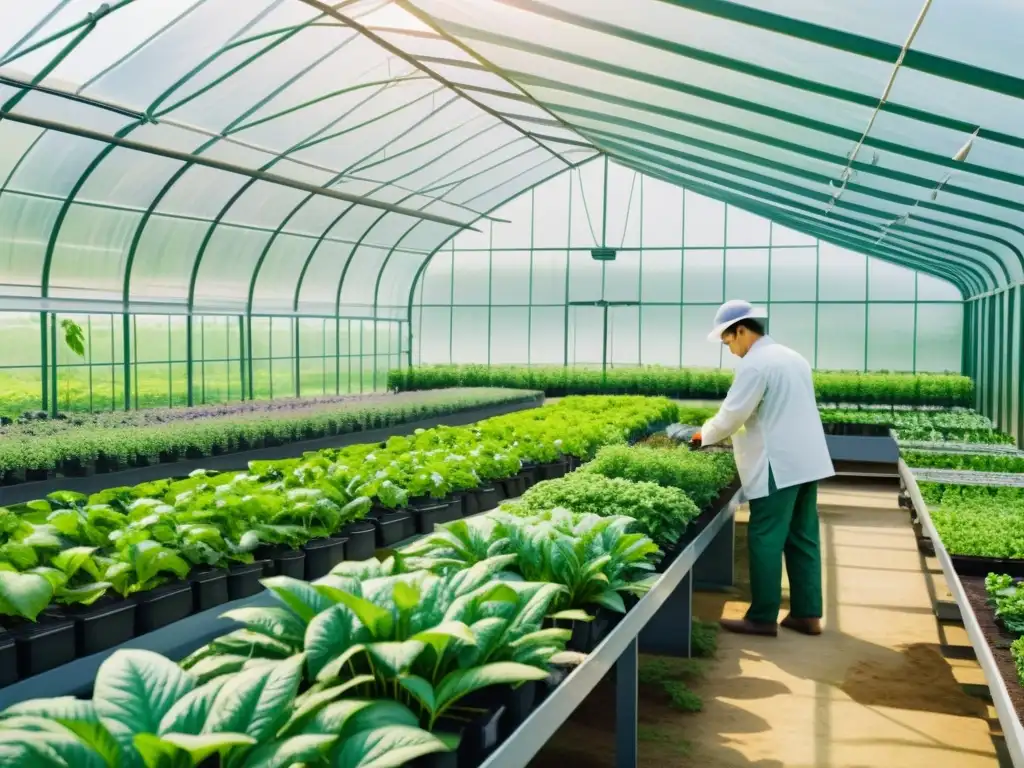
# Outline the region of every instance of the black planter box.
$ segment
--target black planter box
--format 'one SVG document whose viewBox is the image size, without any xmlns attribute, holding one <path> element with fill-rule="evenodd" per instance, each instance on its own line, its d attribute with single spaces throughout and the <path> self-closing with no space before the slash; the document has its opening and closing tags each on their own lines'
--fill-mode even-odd
<svg viewBox="0 0 1024 768">
<path fill-rule="evenodd" d="M 347 538 L 345 557 L 351 561 L 361 561 L 373 558 L 376 550 L 376 530 L 372 522 L 367 520 L 350 523 L 342 528 L 339 534 Z"/>
<path fill-rule="evenodd" d="M 539 482 L 539 472 L 537 468 L 524 466 L 517 477 L 522 481 L 524 488 L 524 492 L 535 485 Z"/>
<path fill-rule="evenodd" d="M 286 576 L 301 580 L 305 577 L 305 553 L 300 550 L 282 550 L 272 558 L 276 575 Z"/>
<path fill-rule="evenodd" d="M 503 696 L 506 710 L 500 726 L 501 738 L 504 739 L 511 735 L 526 719 L 536 706 L 538 687 L 536 681 L 527 681 L 515 688 L 508 688 Z"/>
<path fill-rule="evenodd" d="M 320 578 L 328 574 L 333 568 L 344 560 L 346 556 L 346 545 L 347 539 L 341 536 L 311 540 L 302 547 L 305 553 L 305 580 L 310 581 Z"/>
<path fill-rule="evenodd" d="M 193 609 L 196 613 L 213 608 L 229 601 L 229 595 L 227 581 L 227 573 L 222 570 L 213 568 L 194 571 L 188 575 L 193 594 Z"/>
<path fill-rule="evenodd" d="M 481 512 L 479 498 L 475 491 L 464 494 L 463 499 L 462 513 L 463 517 L 470 517 L 478 514 Z"/>
<path fill-rule="evenodd" d="M 459 705 L 485 711 L 481 714 L 471 713 L 469 722 L 464 721 L 464 712 L 458 712 L 460 719 L 441 717 L 438 721 L 438 731 L 460 734 L 461 738 L 457 750 L 459 766 L 477 766 L 499 745 L 502 732 L 501 726 L 507 712 L 506 701 L 508 688 L 503 686 L 484 689 L 470 694 L 460 701 Z"/>
<path fill-rule="evenodd" d="M 136 603 L 131 599 L 105 597 L 90 606 L 71 606 L 63 609 L 64 616 L 74 621 L 74 633 L 78 658 L 98 653 L 131 640 L 135 635 L 135 625 Z"/>
<path fill-rule="evenodd" d="M 459 761 L 458 752 L 453 751 L 451 752 L 439 752 L 426 755 L 406 763 L 405 768 L 459 768 L 460 764 Z"/>
<path fill-rule="evenodd" d="M 591 653 L 608 633 L 612 627 L 611 615 L 602 609 L 598 609 L 595 617 L 591 622 L 575 621 L 571 622 L 572 636 L 566 645 L 567 649 L 583 653 Z M 546 626 L 564 626 L 563 623 L 545 620 Z"/>
<path fill-rule="evenodd" d="M 135 455 L 130 462 L 130 466 L 134 468 L 143 468 L 158 465 L 160 462 L 160 455 Z"/>
<path fill-rule="evenodd" d="M 161 464 L 172 463 L 176 463 L 179 459 L 180 454 L 177 450 L 161 451 L 158 458 Z"/>
<path fill-rule="evenodd" d="M 75 626 L 73 620 L 44 615 L 40 616 L 38 623 L 24 622 L 7 630 L 15 643 L 18 677 L 24 679 L 54 669 L 75 659 L 76 655 Z"/>
<path fill-rule="evenodd" d="M 62 476 L 71 478 L 92 476 L 95 472 L 95 467 L 93 463 L 76 458 L 62 460 L 59 466 L 59 471 Z"/>
<path fill-rule="evenodd" d="M 268 560 L 257 560 L 250 564 L 233 565 L 228 571 L 226 580 L 229 601 L 232 601 L 256 595 L 263 589 L 260 579 L 264 576 L 265 571 L 268 566 L 272 566 L 272 562 Z"/>
<path fill-rule="evenodd" d="M 95 462 L 95 474 L 107 474 L 119 471 L 121 468 L 121 462 L 117 457 L 99 456 Z"/>
<path fill-rule="evenodd" d="M 382 513 L 370 519 L 375 528 L 377 547 L 388 547 L 398 543 L 411 535 L 406 533 L 408 529 L 413 527 L 413 521 L 411 515 L 404 511 L 391 511 Z"/>
<path fill-rule="evenodd" d="M 958 575 L 985 578 L 989 573 L 1006 574 L 1018 578 L 1024 578 L 1024 559 L 1004 559 L 957 555 L 950 554 L 951 561 Z"/>
<path fill-rule="evenodd" d="M 140 636 L 192 615 L 193 610 L 193 597 L 191 585 L 186 582 L 178 582 L 141 593 L 136 597 L 135 636 Z"/>
<path fill-rule="evenodd" d="M 0 629 L 0 688 L 10 685 L 18 680 L 18 664 L 15 640 L 6 630 Z"/>
<path fill-rule="evenodd" d="M 44 482 L 53 479 L 55 472 L 53 469 L 26 469 L 24 473 L 25 482 Z"/>
<path fill-rule="evenodd" d="M 499 501 L 498 493 L 493 486 L 486 486 L 478 489 L 475 493 L 479 512 L 487 512 L 497 508 Z"/>
<path fill-rule="evenodd" d="M 540 481 L 551 480 L 563 477 L 567 474 L 568 468 L 567 464 L 564 460 L 562 461 L 537 466 L 538 475 Z"/>
<path fill-rule="evenodd" d="M 442 500 L 428 505 L 412 507 L 409 509 L 415 521 L 416 533 L 421 534 L 428 534 L 433 532 L 436 526 L 461 518 L 461 500 Z"/>
</svg>

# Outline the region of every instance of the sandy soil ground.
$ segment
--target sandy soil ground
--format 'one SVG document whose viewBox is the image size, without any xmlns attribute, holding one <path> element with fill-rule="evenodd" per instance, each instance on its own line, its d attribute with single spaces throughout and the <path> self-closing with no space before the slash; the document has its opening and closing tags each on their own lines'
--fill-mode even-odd
<svg viewBox="0 0 1024 768">
<path fill-rule="evenodd" d="M 896 507 L 896 489 L 833 484 L 822 490 L 820 500 L 825 581 L 826 632 L 815 639 L 781 630 L 778 638 L 752 638 L 721 633 L 718 657 L 688 683 L 704 698 L 704 712 L 691 714 L 674 711 L 659 688 L 641 685 L 640 765 L 645 767 L 760 768 L 996 768 L 1000 765 L 990 726 L 991 708 L 964 688 L 984 682 L 974 661 L 957 660 L 947 646 L 967 643 L 961 628 L 941 626 L 934 618 L 930 594 L 944 591 L 930 564 L 919 556 L 906 514 Z M 614 698 L 607 682 L 531 764 L 540 768 L 614 766 Z M 742 616 L 749 597 L 746 568 L 744 511 L 737 520 L 737 587 L 728 594 L 698 593 L 694 612 L 705 620 Z"/>
</svg>

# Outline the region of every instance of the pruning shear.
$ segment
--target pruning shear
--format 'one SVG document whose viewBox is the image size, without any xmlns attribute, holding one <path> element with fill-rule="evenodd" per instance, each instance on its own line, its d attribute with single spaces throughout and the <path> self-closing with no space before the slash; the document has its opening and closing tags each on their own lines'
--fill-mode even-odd
<svg viewBox="0 0 1024 768">
<path fill-rule="evenodd" d="M 684 427 L 672 436 L 680 442 L 686 444 L 690 450 L 698 450 L 702 448 L 701 432 L 699 427 Z"/>
</svg>

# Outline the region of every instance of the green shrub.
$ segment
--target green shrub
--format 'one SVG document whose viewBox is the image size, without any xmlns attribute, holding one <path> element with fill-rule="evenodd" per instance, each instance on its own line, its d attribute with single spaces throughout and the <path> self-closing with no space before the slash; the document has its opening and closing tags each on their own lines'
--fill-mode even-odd
<svg viewBox="0 0 1024 768">
<path fill-rule="evenodd" d="M 504 508 L 515 513 L 532 513 L 561 507 L 577 513 L 591 513 L 603 516 L 621 515 L 636 518 L 638 530 L 646 534 L 662 547 L 671 547 L 681 538 L 686 528 L 699 514 L 699 510 L 691 499 L 679 489 L 662 487 L 653 483 L 607 478 L 599 474 L 575 472 L 565 477 L 540 483 L 527 491 L 518 503 Z"/>
<path fill-rule="evenodd" d="M 722 489 L 729 484 L 736 474 L 735 462 L 731 453 L 695 453 L 684 447 L 665 449 L 640 447 L 610 446 L 601 449 L 593 461 L 581 468 L 581 472 L 598 474 L 610 478 L 620 478 L 637 482 L 653 482 L 663 487 L 676 488 L 686 493 L 698 508 L 703 509 L 717 498 Z"/>
</svg>

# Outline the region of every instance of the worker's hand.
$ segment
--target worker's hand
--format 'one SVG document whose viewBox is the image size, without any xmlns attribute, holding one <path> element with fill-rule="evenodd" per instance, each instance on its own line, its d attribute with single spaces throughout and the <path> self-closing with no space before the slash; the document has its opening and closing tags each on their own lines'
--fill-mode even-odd
<svg viewBox="0 0 1024 768">
<path fill-rule="evenodd" d="M 702 439 L 701 432 L 697 431 L 690 439 L 690 446 L 691 450 L 699 450 L 702 446 Z"/>
</svg>

